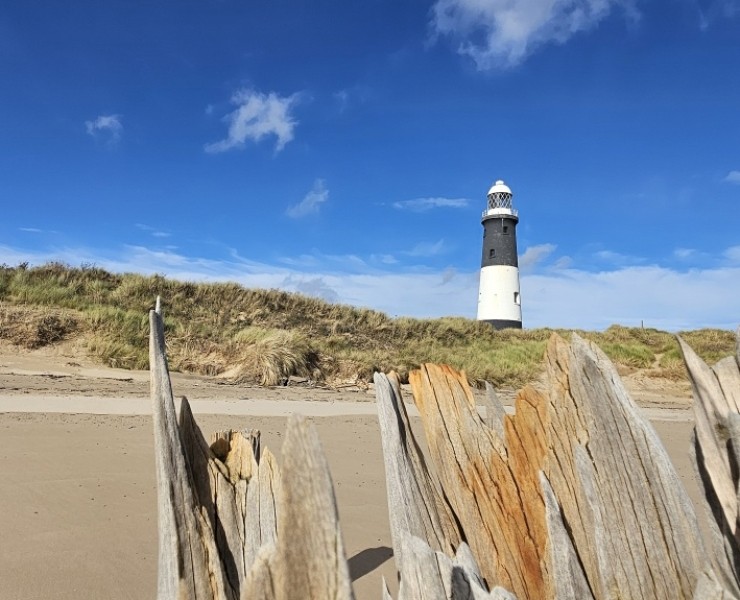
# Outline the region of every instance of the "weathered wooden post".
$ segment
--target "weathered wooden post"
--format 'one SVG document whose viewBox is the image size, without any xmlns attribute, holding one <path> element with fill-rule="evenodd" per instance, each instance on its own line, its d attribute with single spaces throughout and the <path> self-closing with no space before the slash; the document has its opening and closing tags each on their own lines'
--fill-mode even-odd
<svg viewBox="0 0 740 600">
<path fill-rule="evenodd" d="M 290 418 L 283 450 L 284 463 L 281 471 L 268 449 L 260 455 L 259 432 L 217 432 L 212 447 L 207 444 L 194 419 L 186 398 L 182 398 L 178 420 L 167 366 L 162 317 L 158 310 L 150 311 L 150 361 L 155 447 L 159 539 L 158 600 L 245 600 L 352 599 L 353 595 L 339 524 L 330 474 L 314 426 L 299 417 Z"/>
<path fill-rule="evenodd" d="M 693 508 L 655 431 L 632 401 L 609 360 L 596 346 L 574 335 L 569 344 L 555 334 L 547 345 L 545 389 L 526 387 L 517 395 L 514 414 L 508 414 L 489 388 L 486 419 L 480 417 L 465 375 L 446 366 L 424 365 L 409 376 L 429 449 L 429 465 L 411 429 L 396 376 L 375 374 L 379 421 L 383 443 L 393 548 L 400 577 L 400 600 L 629 599 L 740 600 L 740 329 L 737 354 L 709 368 L 680 340 L 695 396 L 694 459 L 712 532 L 710 553 L 704 549 Z M 159 542 L 158 600 L 224 600 L 353 599 L 329 470 L 314 428 L 302 418 L 289 419 L 282 470 L 269 450 L 261 451 L 259 431 L 219 431 L 210 446 L 205 440 L 184 397 L 177 416 L 167 365 L 163 323 L 158 304 L 150 314 L 150 360 L 157 483 Z"/>
<path fill-rule="evenodd" d="M 376 389 L 384 448 L 394 548 L 401 581 L 400 598 L 424 597 L 473 598 L 508 597 L 505 588 L 520 599 L 701 599 L 738 598 L 738 476 L 740 460 L 740 359 L 726 359 L 711 370 L 684 347 L 697 398 L 697 466 L 707 487 L 710 513 L 721 516 L 715 529 L 716 566 L 712 566 L 701 540 L 694 509 L 657 435 L 631 399 L 609 360 L 596 346 L 574 335 L 570 344 L 553 335 L 546 350 L 546 380 L 543 392 L 527 386 L 517 396 L 514 415 L 508 415 L 489 390 L 487 420 L 480 417 L 465 376 L 445 366 L 424 365 L 409 376 L 423 425 L 433 469 L 428 469 L 419 452 L 394 378 L 376 374 Z M 456 524 L 458 529 L 441 526 L 443 522 Z"/>
<path fill-rule="evenodd" d="M 694 398 L 695 429 L 692 441 L 692 457 L 703 492 L 703 508 L 707 514 L 711 537 L 711 546 L 717 579 L 706 584 L 708 589 L 715 589 L 715 597 L 720 597 L 718 589 L 730 590 L 735 596 L 740 597 L 740 413 L 740 332 L 738 328 L 736 355 L 721 360 L 710 369 L 680 337 L 679 341 L 692 386 Z"/>
</svg>

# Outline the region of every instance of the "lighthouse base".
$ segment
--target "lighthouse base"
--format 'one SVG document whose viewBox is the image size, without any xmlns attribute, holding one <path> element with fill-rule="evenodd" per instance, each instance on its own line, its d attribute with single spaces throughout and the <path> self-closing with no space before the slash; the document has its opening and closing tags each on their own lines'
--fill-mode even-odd
<svg viewBox="0 0 740 600">
<path fill-rule="evenodd" d="M 493 326 L 493 328 L 498 330 L 503 329 L 509 328 L 522 329 L 522 322 L 514 320 L 492 320 L 486 319 L 482 321 L 488 323 Z"/>
</svg>

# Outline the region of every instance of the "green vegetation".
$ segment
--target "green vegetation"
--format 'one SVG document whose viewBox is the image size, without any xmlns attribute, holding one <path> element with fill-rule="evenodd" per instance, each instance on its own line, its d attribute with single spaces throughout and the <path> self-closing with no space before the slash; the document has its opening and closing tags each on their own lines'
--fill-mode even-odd
<svg viewBox="0 0 740 600">
<path fill-rule="evenodd" d="M 484 323 L 462 318 L 419 319 L 390 317 L 377 311 L 327 303 L 322 300 L 276 290 L 246 289 L 234 283 L 192 283 L 169 280 L 159 275 L 113 274 L 93 266 L 71 267 L 57 262 L 34 268 L 0 266 L 0 339 L 31 349 L 73 338 L 84 343 L 89 353 L 110 366 L 139 369 L 148 368 L 148 314 L 157 295 L 162 296 L 171 369 L 274 385 L 293 374 L 319 380 L 371 379 L 373 371 L 395 369 L 403 376 L 423 362 L 446 363 L 466 371 L 472 382 L 490 381 L 497 385 L 519 386 L 537 379 L 543 367 L 543 356 L 547 341 L 554 331 L 568 337 L 569 331 L 545 329 L 496 331 Z M 624 369 L 642 368 L 657 376 L 680 378 L 686 377 L 675 336 L 653 329 L 629 328 L 615 325 L 602 332 L 577 332 L 597 343 L 616 364 Z M 710 364 L 734 351 L 734 333 L 721 330 L 700 330 L 680 334 Z"/>
</svg>

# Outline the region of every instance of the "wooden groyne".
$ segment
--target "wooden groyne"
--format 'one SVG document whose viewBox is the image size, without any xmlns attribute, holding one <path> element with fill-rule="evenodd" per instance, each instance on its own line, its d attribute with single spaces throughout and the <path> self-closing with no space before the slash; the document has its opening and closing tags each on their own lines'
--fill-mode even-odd
<svg viewBox="0 0 740 600">
<path fill-rule="evenodd" d="M 681 342 L 694 393 L 695 433 L 692 442 L 693 459 L 703 493 L 700 507 L 693 506 L 652 426 L 643 418 L 607 357 L 593 344 L 574 335 L 569 343 L 555 334 L 547 346 L 545 385 L 540 389 L 525 387 L 517 396 L 514 415 L 507 415 L 490 387 L 485 416 L 481 418 L 465 375 L 443 365 L 424 365 L 409 376 L 426 439 L 415 439 L 395 375 L 376 373 L 375 384 L 384 455 L 393 550 L 400 581 L 398 599 L 697 599 L 739 599 L 740 351 L 710 368 Z M 281 466 L 267 449 L 261 450 L 259 431 L 222 431 L 206 442 L 184 398 L 177 416 L 167 366 L 162 317 L 158 309 L 150 313 L 150 359 L 159 513 L 159 600 L 354 598 L 330 474 L 314 427 L 299 417 L 289 419 Z M 712 539 L 705 546 L 697 524 L 696 509 L 707 512 Z M 377 595 L 391 598 L 386 585 Z"/>
</svg>

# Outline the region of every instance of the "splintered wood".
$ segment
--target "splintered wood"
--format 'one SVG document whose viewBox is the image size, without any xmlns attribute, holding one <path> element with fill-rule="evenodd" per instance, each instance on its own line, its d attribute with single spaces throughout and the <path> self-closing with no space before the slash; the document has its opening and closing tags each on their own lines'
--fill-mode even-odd
<svg viewBox="0 0 740 600">
<path fill-rule="evenodd" d="M 295 600 L 308 598 L 351 599 L 353 594 L 337 516 L 336 506 L 329 470 L 313 426 L 298 417 L 289 419 L 283 452 L 285 461 L 281 470 L 268 449 L 260 455 L 259 431 L 217 432 L 210 447 L 205 441 L 185 398 L 181 401 L 179 421 L 176 414 L 166 359 L 162 319 L 156 310 L 150 312 L 150 359 L 158 501 L 159 555 L 157 596 L 159 600 Z"/>
<path fill-rule="evenodd" d="M 716 570 L 711 582 L 706 585 L 708 590 L 730 589 L 736 597 L 740 597 L 740 509 L 740 413 L 740 329 L 738 329 L 736 356 L 723 359 L 710 369 L 683 340 L 679 340 L 693 389 L 695 425 L 692 448 L 692 456 L 699 480 L 704 492 L 702 509 L 707 513 L 711 536 L 710 544 Z M 715 591 L 711 598 L 722 598 L 721 594 Z"/>
<path fill-rule="evenodd" d="M 710 370 L 684 344 L 684 351 L 695 389 L 697 418 L 696 450 L 698 470 L 706 489 L 707 509 L 715 529 L 713 553 L 703 547 L 694 509 L 656 433 L 629 396 L 610 361 L 596 346 L 574 335 L 570 344 L 554 335 L 546 351 L 546 380 L 543 392 L 528 386 L 517 395 L 514 415 L 507 415 L 489 388 L 486 420 L 480 417 L 465 376 L 446 366 L 426 365 L 410 375 L 415 404 L 419 410 L 433 468 L 427 465 L 412 431 L 394 377 L 376 373 L 375 380 L 384 450 L 393 545 L 401 579 L 400 598 L 484 598 L 515 597 L 535 600 L 552 598 L 599 599 L 738 598 L 738 476 L 740 460 L 740 372 L 737 358 L 726 359 Z M 458 566 L 461 548 L 468 560 Z"/>
<path fill-rule="evenodd" d="M 545 352 L 546 376 L 542 390 L 527 386 L 517 395 L 514 414 L 507 414 L 489 385 L 482 419 L 465 375 L 445 366 L 426 364 L 409 376 L 424 431 L 428 460 L 412 430 L 396 375 L 375 373 L 378 414 L 384 454 L 392 544 L 399 577 L 399 600 L 543 600 L 556 599 L 593 600 L 740 600 L 740 330 L 738 353 L 709 369 L 683 341 L 679 341 L 694 390 L 695 430 L 691 452 L 704 495 L 701 501 L 712 531 L 708 549 L 703 546 L 694 509 L 656 433 L 629 396 L 609 359 L 593 344 L 573 335 L 570 344 L 554 334 Z M 313 426 L 298 417 L 289 420 L 281 468 L 269 450 L 261 450 L 258 430 L 216 432 L 210 446 L 205 440 L 184 397 L 177 417 L 167 365 L 160 307 L 150 313 L 150 361 L 158 495 L 159 543 L 158 600 L 336 600 L 353 598 L 330 473 Z M 377 593 L 386 600 L 392 598 L 385 583 Z"/>
</svg>

